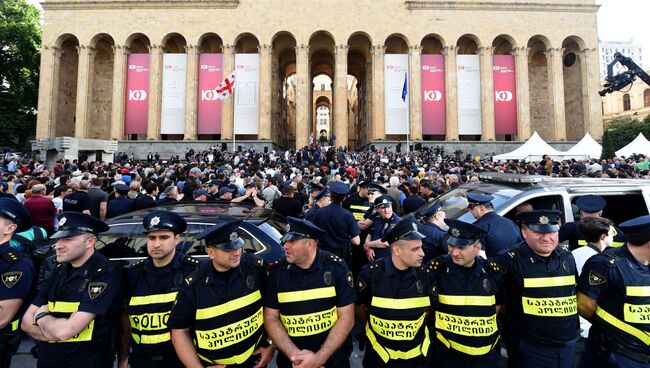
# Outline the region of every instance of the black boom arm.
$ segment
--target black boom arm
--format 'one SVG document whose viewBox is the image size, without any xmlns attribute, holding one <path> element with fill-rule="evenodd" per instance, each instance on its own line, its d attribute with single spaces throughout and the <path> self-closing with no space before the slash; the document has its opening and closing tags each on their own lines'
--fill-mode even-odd
<svg viewBox="0 0 650 368">
<path fill-rule="evenodd" d="M 614 54 L 614 58 L 608 66 L 606 82 L 603 90 L 599 91 L 599 96 L 605 96 L 606 94 L 618 91 L 627 86 L 633 83 L 637 76 L 649 86 L 650 86 L 650 76 L 634 62 L 631 58 L 623 56 L 620 52 Z M 618 63 L 619 63 L 627 68 L 627 70 L 613 76 L 613 66 Z"/>
</svg>

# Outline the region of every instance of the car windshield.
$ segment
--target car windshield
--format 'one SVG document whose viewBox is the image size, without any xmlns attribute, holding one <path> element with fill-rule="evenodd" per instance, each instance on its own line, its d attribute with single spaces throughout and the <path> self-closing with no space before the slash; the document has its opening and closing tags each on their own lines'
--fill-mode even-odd
<svg viewBox="0 0 650 368">
<path fill-rule="evenodd" d="M 474 223 L 475 219 L 467 207 L 468 203 L 467 198 L 467 193 L 472 193 L 476 194 L 489 195 L 493 196 L 492 204 L 495 210 L 499 209 L 513 197 L 522 191 L 509 188 L 497 186 L 483 186 L 479 187 L 469 186 L 461 186 L 441 196 L 434 201 L 442 204 L 443 209 L 446 211 L 446 218 L 457 219 L 470 223 Z"/>
<path fill-rule="evenodd" d="M 265 223 L 258 224 L 257 226 L 269 236 L 279 244 L 282 237 L 282 235 L 276 228 L 265 222 Z"/>
</svg>

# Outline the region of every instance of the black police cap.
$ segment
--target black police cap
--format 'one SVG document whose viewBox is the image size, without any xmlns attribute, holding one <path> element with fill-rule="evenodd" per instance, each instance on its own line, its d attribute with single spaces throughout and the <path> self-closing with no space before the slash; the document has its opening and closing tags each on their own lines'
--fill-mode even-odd
<svg viewBox="0 0 650 368">
<path fill-rule="evenodd" d="M 244 246 L 244 241 L 238 236 L 241 232 L 240 226 L 243 221 L 240 219 L 230 219 L 210 227 L 197 235 L 195 239 L 200 240 L 205 239 L 206 246 L 213 247 L 224 250 L 236 250 Z"/>
<path fill-rule="evenodd" d="M 445 222 L 448 226 L 448 234 L 447 243 L 454 247 L 466 247 L 475 243 L 479 240 L 484 231 L 480 228 L 472 224 L 467 223 L 463 221 L 451 219 L 445 219 Z"/>
<path fill-rule="evenodd" d="M 389 206 L 393 206 L 393 200 L 391 196 L 387 195 L 383 195 L 375 199 L 374 203 L 376 207 L 381 208 L 387 207 Z"/>
<path fill-rule="evenodd" d="M 650 215 L 646 215 L 644 216 L 638 217 L 624 222 L 619 225 L 619 227 L 624 233 L 628 243 L 632 245 L 642 245 L 650 241 Z"/>
<path fill-rule="evenodd" d="M 143 218 L 144 233 L 161 230 L 171 231 L 175 234 L 179 234 L 185 232 L 187 228 L 187 222 L 179 215 L 170 211 L 159 211 L 161 210 L 152 212 Z"/>
<path fill-rule="evenodd" d="M 77 212 L 63 212 L 58 217 L 58 222 L 59 226 L 58 231 L 51 236 L 51 239 L 67 238 L 86 233 L 96 235 L 96 236 L 103 232 L 107 232 L 110 228 L 106 223 L 93 216 Z"/>
<path fill-rule="evenodd" d="M 329 189 L 327 188 L 323 188 L 314 198 L 314 200 L 319 200 L 324 197 L 329 197 L 331 194 Z"/>
<path fill-rule="evenodd" d="M 30 215 L 26 208 L 21 204 L 18 200 L 7 197 L 2 197 L 0 200 L 0 216 L 8 219 L 13 222 L 17 224 L 16 234 L 27 230 L 31 228 L 32 224 Z"/>
<path fill-rule="evenodd" d="M 577 207 L 581 210 L 589 213 L 593 213 L 598 212 L 604 209 L 606 205 L 606 201 L 602 197 L 595 195 L 586 195 L 578 198 L 576 202 Z"/>
<path fill-rule="evenodd" d="M 428 217 L 433 215 L 439 211 L 443 209 L 442 208 L 439 202 L 437 202 L 432 205 L 429 206 L 421 211 L 417 210 L 419 211 L 419 216 L 421 216 Z"/>
<path fill-rule="evenodd" d="M 285 219 L 287 219 L 287 228 L 286 226 L 287 233 L 282 237 L 281 242 L 296 240 L 307 238 L 316 239 L 320 239 L 325 233 L 323 230 L 308 220 L 300 219 L 293 217 L 289 216 Z"/>
<path fill-rule="evenodd" d="M 489 195 L 484 195 L 473 193 L 467 193 L 468 206 L 471 206 L 484 205 L 491 202 L 494 198 L 493 196 Z"/>
<path fill-rule="evenodd" d="M 391 244 L 399 240 L 413 240 L 424 239 L 425 235 L 421 234 L 418 230 L 417 225 L 415 219 L 411 214 L 403 218 L 388 231 L 384 235 L 381 239 L 382 242 L 387 242 Z"/>
<path fill-rule="evenodd" d="M 557 210 L 536 210 L 532 211 L 519 213 L 516 216 L 517 221 L 525 225 L 533 231 L 541 233 L 549 233 L 558 232 L 560 226 L 561 212 Z"/>
<path fill-rule="evenodd" d="M 331 184 L 330 189 L 333 194 L 341 196 L 344 196 L 348 194 L 350 190 L 350 186 L 344 183 L 340 182 L 336 182 Z"/>
<path fill-rule="evenodd" d="M 377 191 L 383 194 L 386 194 L 387 192 L 386 188 L 375 182 L 371 182 L 368 186 L 368 188 L 369 192 L 376 191 Z"/>
</svg>

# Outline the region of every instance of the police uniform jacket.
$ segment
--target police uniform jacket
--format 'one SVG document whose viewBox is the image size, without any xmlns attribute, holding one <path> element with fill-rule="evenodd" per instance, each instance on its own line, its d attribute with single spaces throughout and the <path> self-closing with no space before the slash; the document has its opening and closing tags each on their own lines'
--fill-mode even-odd
<svg viewBox="0 0 650 368">
<path fill-rule="evenodd" d="M 370 229 L 369 235 L 371 236 L 371 240 L 381 239 L 384 235 L 387 232 L 401 220 L 401 219 L 397 214 L 393 213 L 389 219 L 385 219 L 380 216 L 374 221 Z M 388 256 L 390 253 L 390 248 L 373 248 L 375 255 L 376 259 L 382 258 Z"/>
<path fill-rule="evenodd" d="M 482 248 L 486 253 L 487 257 L 491 257 L 495 256 L 502 251 L 509 248 L 522 241 L 519 228 L 512 220 L 505 218 L 491 211 L 487 213 L 479 220 L 473 224 L 485 231 L 481 239 Z"/>
<path fill-rule="evenodd" d="M 587 241 L 584 238 L 581 233 L 577 222 L 568 222 L 561 227 L 559 233 L 559 242 L 568 241 L 570 250 L 574 250 L 582 246 L 587 245 Z M 620 247 L 625 244 L 626 240 L 623 233 L 620 229 L 615 226 L 617 233 L 614 237 L 612 247 Z"/>
<path fill-rule="evenodd" d="M 357 304 L 365 305 L 368 312 L 368 320 L 365 327 L 365 335 L 369 344 L 363 359 L 364 367 L 426 367 L 430 356 L 431 342 L 426 320 L 431 305 L 430 294 L 430 276 L 425 268 L 412 268 L 402 271 L 395 268 L 392 257 L 388 256 L 374 261 L 363 267 L 357 279 L 356 286 L 358 294 Z"/>
<path fill-rule="evenodd" d="M 490 260 L 489 265 L 494 271 L 502 275 L 506 292 L 507 316 L 515 339 L 519 338 L 534 344 L 549 346 L 563 346 L 574 343 L 579 338 L 579 322 L 577 312 L 576 287 L 577 273 L 574 258 L 568 250 L 558 247 L 547 257 L 542 257 L 533 252 L 525 241 Z"/>
<path fill-rule="evenodd" d="M 171 263 L 163 267 L 155 267 L 151 258 L 133 264 L 128 271 L 125 282 L 127 311 L 131 328 L 131 337 L 130 344 L 133 354 L 155 360 L 176 359 L 176 355 L 171 342 L 171 335 L 167 323 L 172 305 L 176 299 L 178 291 L 183 284 L 184 279 L 195 271 L 198 265 L 199 261 L 177 251 Z"/>
<path fill-rule="evenodd" d="M 125 196 L 123 196 L 108 202 L 107 206 L 107 210 L 106 219 L 111 218 L 121 214 L 127 213 L 133 211 L 135 208 L 135 201 Z"/>
<path fill-rule="evenodd" d="M 355 193 L 351 195 L 344 201 L 343 208 L 349 210 L 357 221 L 363 219 L 363 216 L 370 206 L 368 198 L 364 198 L 360 197 L 358 193 Z"/>
<path fill-rule="evenodd" d="M 650 364 L 650 295 L 647 291 L 650 287 L 650 268 L 638 262 L 632 255 L 627 246 L 609 249 L 590 258 L 586 263 L 583 269 L 578 286 L 578 291 L 597 301 L 597 307 L 592 320 L 590 335 L 600 336 L 606 350 L 618 353 L 631 359 L 646 364 Z"/>
<path fill-rule="evenodd" d="M 305 349 L 315 352 L 319 350 L 337 320 L 337 307 L 345 307 L 355 302 L 356 298 L 352 273 L 348 269 L 343 259 L 326 251 L 318 250 L 315 261 L 308 269 L 302 269 L 298 266 L 287 263 L 285 257 L 270 267 L 266 293 L 265 306 L 279 311 L 280 319 L 293 343 L 300 349 Z M 341 347 L 337 352 L 332 355 L 325 366 L 329 368 L 341 367 L 337 363 L 349 359 Z M 279 351 L 277 359 L 278 368 L 287 368 L 292 367 L 291 361 Z"/>
<path fill-rule="evenodd" d="M 253 352 L 260 346 L 267 346 L 263 325 L 263 302 L 262 295 L 266 273 L 266 264 L 262 259 L 243 253 L 239 267 L 223 272 L 216 271 L 212 265 L 211 261 L 203 262 L 195 273 L 185 278 L 185 285 L 179 290 L 176 302 L 171 311 L 168 327 L 172 329 L 191 329 L 198 355 L 204 365 L 223 364 L 248 366 Z"/>
<path fill-rule="evenodd" d="M 310 220 L 308 221 L 314 222 L 314 220 L 316 216 L 316 214 L 320 208 L 317 204 L 314 203 L 312 207 L 305 213 L 304 218 L 306 220 Z"/>
<path fill-rule="evenodd" d="M 448 253 L 448 247 L 446 241 L 447 232 L 431 222 L 426 222 L 418 225 L 418 232 L 419 232 L 426 236 L 422 241 L 423 250 L 425 254 L 423 262 L 425 264 L 437 257 Z"/>
<path fill-rule="evenodd" d="M 111 343 L 111 330 L 117 326 L 122 283 L 121 273 L 107 258 L 95 251 L 91 257 L 79 268 L 75 268 L 68 264 L 60 264 L 48 280 L 44 287 L 39 290 L 38 294 L 32 304 L 38 306 L 47 304 L 50 312 L 57 318 L 68 318 L 73 313 L 78 311 L 96 314 L 95 318 L 90 324 L 74 337 L 64 342 L 46 342 L 39 345 L 39 367 L 58 366 L 73 366 L 102 358 L 109 359 L 106 354 Z"/>
<path fill-rule="evenodd" d="M 34 286 L 35 269 L 31 258 L 11 248 L 8 242 L 0 245 L 0 301 L 15 299 L 22 299 L 23 303 L 21 307 L 4 328 L 0 329 L 0 344 L 6 343 L 12 337 L 19 333 L 20 318 L 29 304 L 27 299 L 29 298 Z"/>
<path fill-rule="evenodd" d="M 326 232 L 323 236 L 324 245 L 331 248 L 337 248 L 348 249 L 350 244 L 350 239 L 360 234 L 360 230 L 356 221 L 353 215 L 342 207 L 340 203 L 332 202 L 331 204 L 319 210 L 314 219 L 314 224 Z"/>
</svg>

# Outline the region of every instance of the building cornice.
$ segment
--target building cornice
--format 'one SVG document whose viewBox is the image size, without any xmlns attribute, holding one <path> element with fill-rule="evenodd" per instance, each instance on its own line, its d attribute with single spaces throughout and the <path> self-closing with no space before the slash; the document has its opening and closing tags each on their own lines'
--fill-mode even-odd
<svg viewBox="0 0 650 368">
<path fill-rule="evenodd" d="M 174 8 L 198 8 L 203 9 L 207 8 L 216 9 L 234 9 L 238 7 L 240 2 L 239 0 L 44 0 L 40 3 L 44 10 L 62 10 L 113 9 L 142 9 L 153 8 L 157 9 Z"/>
<path fill-rule="evenodd" d="M 405 7 L 410 10 L 466 10 L 489 11 L 526 11 L 549 12 L 571 12 L 596 13 L 600 6 L 588 4 L 559 4 L 532 2 L 500 2 L 478 1 L 449 1 L 427 0 L 405 0 Z"/>
</svg>

